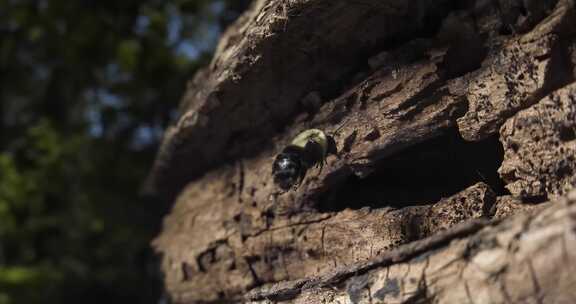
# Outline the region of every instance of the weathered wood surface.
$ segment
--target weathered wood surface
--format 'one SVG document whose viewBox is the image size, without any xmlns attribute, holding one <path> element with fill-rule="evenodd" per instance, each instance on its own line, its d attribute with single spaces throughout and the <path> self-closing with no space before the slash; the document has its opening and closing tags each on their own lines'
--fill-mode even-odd
<svg viewBox="0 0 576 304">
<path fill-rule="evenodd" d="M 507 183 L 507 187 L 514 196 L 525 198 L 537 198 L 556 197 L 564 194 L 576 185 L 576 129 L 574 123 L 576 119 L 576 84 L 573 84 L 554 92 L 531 107 L 518 113 L 504 124 L 501 130 L 501 140 L 505 147 L 505 154 L 504 161 L 500 169 L 500 173 Z"/>
<path fill-rule="evenodd" d="M 476 239 L 484 242 L 520 232 L 554 231 L 563 220 L 535 220 L 550 213 L 564 218 L 573 213 L 573 208 L 546 201 L 563 198 L 576 183 L 574 155 L 576 122 L 574 103 L 576 92 L 576 20 L 573 0 L 543 1 L 323 1 L 319 0 L 281 1 L 257 0 L 246 14 L 227 31 L 210 66 L 194 77 L 183 100 L 179 121 L 167 133 L 148 186 L 169 196 L 179 195 L 154 246 L 162 254 L 166 288 L 174 303 L 197 303 L 271 299 L 308 303 L 330 303 L 332 298 L 357 303 L 385 301 L 398 303 L 429 302 L 451 303 L 463 294 L 461 289 L 451 299 L 445 289 L 461 277 L 450 274 L 445 281 L 429 277 L 406 281 L 387 281 L 382 271 L 405 272 L 411 275 L 466 269 L 467 288 L 482 298 L 502 288 L 497 279 L 488 285 L 487 276 L 471 274 L 473 265 L 460 254 Z M 457 183 L 458 175 L 445 182 L 462 185 L 437 199 L 408 202 L 385 194 L 394 190 L 382 183 L 347 189 L 350 180 L 385 175 L 389 162 L 410 163 L 408 148 L 426 151 L 428 140 L 458 132 L 458 141 L 478 141 L 498 136 L 503 148 L 500 174 L 509 194 L 479 174 L 476 181 Z M 312 169 L 298 190 L 282 194 L 272 185 L 271 166 L 273 158 L 297 133 L 313 126 L 334 135 L 339 154 L 329 157 L 323 170 Z M 482 264 L 491 256 L 503 265 L 503 281 L 512 270 L 525 271 L 522 253 L 506 247 L 496 254 L 496 247 L 473 249 Z M 512 285 L 511 299 L 523 303 L 521 295 L 534 295 L 534 287 Z M 547 287 L 558 302 L 564 285 L 545 282 L 536 291 Z M 564 262 L 536 265 L 545 273 L 552 273 Z M 354 270 L 369 264 L 372 275 L 358 278 Z M 407 184 L 405 193 L 424 191 L 424 183 Z M 529 212 L 498 224 L 489 221 L 525 211 Z M 521 240 L 503 237 L 502 244 L 527 245 Z M 430 256 L 425 264 L 411 259 L 418 255 Z M 335 269 L 344 274 L 333 285 Z M 459 228 L 451 228 L 472 219 L 476 220 Z M 395 286 L 403 291 L 385 293 Z M 449 155 L 450 145 L 439 151 Z M 430 185 L 442 184 L 432 177 Z M 419 173 L 406 168 L 406 175 Z M 556 237 L 549 233 L 551 247 Z M 456 259 L 443 269 L 449 258 Z M 400 251 L 402 258 L 392 258 Z"/>
<path fill-rule="evenodd" d="M 431 238 L 413 243 L 388 252 L 367 262 L 337 269 L 321 277 L 258 288 L 247 294 L 246 299 L 252 303 L 272 303 L 278 301 L 288 303 L 575 303 L 576 297 L 576 191 L 562 198 L 537 213 L 526 213 L 517 215 L 500 222 L 486 222 L 473 221 Z"/>
<path fill-rule="evenodd" d="M 220 43 L 212 63 L 192 80 L 182 103 L 181 116 L 177 124 L 167 132 L 147 187 L 162 193 L 176 194 L 185 183 L 224 162 L 259 153 L 263 147 L 272 145 L 271 137 L 275 136 L 303 109 L 299 102 L 309 93 L 315 91 L 320 92 L 322 101 L 326 101 L 343 90 L 343 86 L 356 71 L 366 64 L 366 56 L 386 44 L 401 41 L 424 31 L 430 24 L 427 19 L 439 21 L 442 14 L 446 14 L 451 1 L 445 0 L 408 2 L 403 0 L 366 1 L 299 0 L 279 1 L 257 0 L 243 17 L 226 32 Z"/>
</svg>

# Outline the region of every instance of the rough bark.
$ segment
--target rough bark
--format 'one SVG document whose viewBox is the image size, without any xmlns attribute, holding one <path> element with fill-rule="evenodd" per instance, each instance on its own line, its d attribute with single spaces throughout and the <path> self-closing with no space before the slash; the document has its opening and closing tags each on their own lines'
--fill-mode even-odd
<svg viewBox="0 0 576 304">
<path fill-rule="evenodd" d="M 505 146 L 506 152 L 500 173 L 507 183 L 507 187 L 514 196 L 525 198 L 545 198 L 549 196 L 555 197 L 564 194 L 576 184 L 576 141 L 576 129 L 574 125 L 576 118 L 576 84 L 572 84 L 551 94 L 533 106 L 516 114 L 513 118 L 506 122 L 501 130 L 501 140 Z"/>
<path fill-rule="evenodd" d="M 254 301 L 289 301 L 299 303 L 338 302 L 455 303 L 491 298 L 496 303 L 547 300 L 559 302 L 575 295 L 567 288 L 574 283 L 573 269 L 561 267 L 575 258 L 563 240 L 573 240 L 573 232 L 566 229 L 575 210 L 565 195 L 576 185 L 575 145 L 576 141 L 576 19 L 572 0 L 544 1 L 339 1 L 303 0 L 279 1 L 259 0 L 224 34 L 212 63 L 193 79 L 183 100 L 179 120 L 168 132 L 147 186 L 177 200 L 154 245 L 162 255 L 166 289 L 175 303 Z M 281 194 L 271 182 L 271 160 L 297 133 L 311 127 L 320 128 L 333 135 L 339 154 L 328 158 L 323 170 L 311 169 L 298 189 Z M 449 171 L 450 161 L 463 152 L 467 158 L 459 170 Z M 545 255 L 560 257 L 555 263 L 542 263 Z M 405 185 L 394 180 L 395 171 L 408 181 Z M 477 167 L 488 168 L 490 176 L 476 171 Z M 448 159 L 448 163 L 433 166 L 440 159 Z"/>
<path fill-rule="evenodd" d="M 317 278 L 262 287 L 248 293 L 245 299 L 252 303 L 272 303 L 278 301 L 290 303 L 573 303 L 576 299 L 576 275 L 576 191 L 566 198 L 562 198 L 535 215 L 527 213 L 518 215 L 499 222 L 472 221 L 430 238 L 410 244 L 388 252 L 367 262 L 337 269 Z"/>
</svg>

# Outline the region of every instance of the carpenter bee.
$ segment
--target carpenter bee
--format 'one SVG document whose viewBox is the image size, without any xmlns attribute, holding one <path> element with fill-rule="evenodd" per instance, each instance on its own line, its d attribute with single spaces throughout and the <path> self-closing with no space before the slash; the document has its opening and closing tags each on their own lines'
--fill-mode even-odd
<svg viewBox="0 0 576 304">
<path fill-rule="evenodd" d="M 290 144 L 284 148 L 280 154 L 278 154 L 273 163 L 272 172 L 275 184 L 283 190 L 286 191 L 292 188 L 296 188 L 300 184 L 304 178 L 308 169 L 315 166 L 321 169 L 326 162 L 326 157 L 330 154 L 336 154 L 336 148 L 334 140 L 331 136 L 326 135 L 324 131 L 317 129 L 309 129 L 302 132 L 295 137 Z"/>
</svg>

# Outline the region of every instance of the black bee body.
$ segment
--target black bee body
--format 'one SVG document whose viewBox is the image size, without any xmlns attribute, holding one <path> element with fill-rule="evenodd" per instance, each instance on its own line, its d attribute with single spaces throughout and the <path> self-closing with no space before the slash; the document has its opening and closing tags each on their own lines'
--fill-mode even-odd
<svg viewBox="0 0 576 304">
<path fill-rule="evenodd" d="M 302 181 L 309 166 L 303 159 L 304 153 L 304 149 L 293 146 L 288 146 L 277 156 L 273 164 L 274 183 L 284 190 L 289 190 L 293 185 L 298 184 Z"/>
<path fill-rule="evenodd" d="M 283 190 L 286 191 L 298 186 L 304 178 L 308 169 L 314 166 L 322 167 L 325 161 L 329 148 L 329 139 L 322 130 L 315 129 L 310 129 L 301 133 L 278 155 L 273 163 L 272 171 L 274 178 L 274 183 Z"/>
</svg>

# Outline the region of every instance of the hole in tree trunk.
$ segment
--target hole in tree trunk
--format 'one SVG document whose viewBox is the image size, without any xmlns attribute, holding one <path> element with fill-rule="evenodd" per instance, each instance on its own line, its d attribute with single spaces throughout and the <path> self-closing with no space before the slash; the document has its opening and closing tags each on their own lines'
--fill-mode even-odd
<svg viewBox="0 0 576 304">
<path fill-rule="evenodd" d="M 416 145 L 381 161 L 375 171 L 369 176 L 363 179 L 354 176 L 350 177 L 335 189 L 320 196 L 318 208 L 321 212 L 341 211 L 347 208 L 356 209 L 364 207 L 379 208 L 388 206 L 397 208 L 434 203 L 445 197 L 453 195 L 479 182 L 487 183 L 497 195 L 504 195 L 509 194 L 499 176 L 497 171 L 503 160 L 503 148 L 496 135 L 478 142 L 468 142 L 463 140 L 456 129 L 452 129 L 444 135 Z"/>
</svg>

